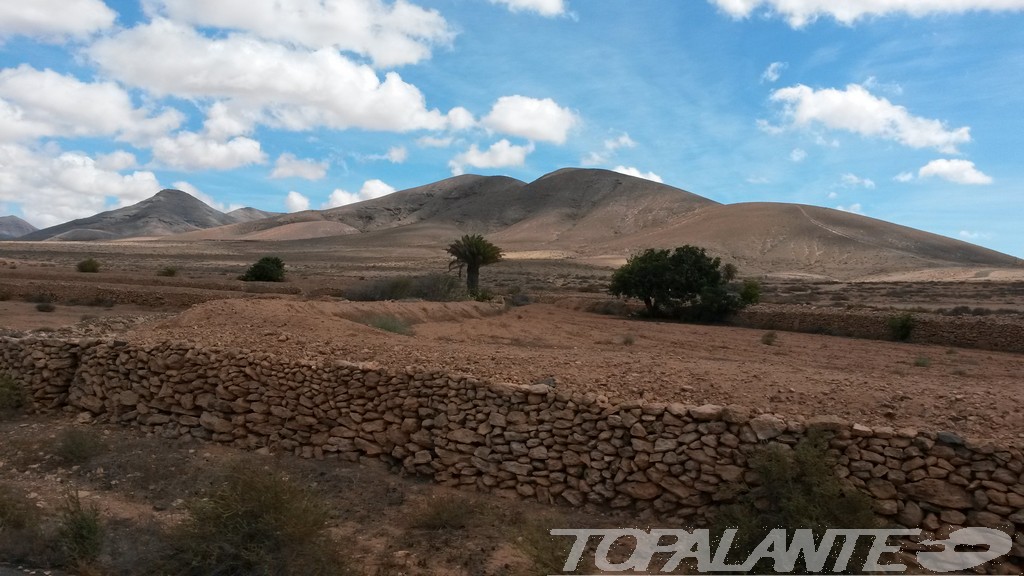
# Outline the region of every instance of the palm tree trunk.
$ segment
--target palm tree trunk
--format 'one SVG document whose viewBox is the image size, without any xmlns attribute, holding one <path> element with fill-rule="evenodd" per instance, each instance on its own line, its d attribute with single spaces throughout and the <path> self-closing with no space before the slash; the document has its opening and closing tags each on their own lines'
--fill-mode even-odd
<svg viewBox="0 0 1024 576">
<path fill-rule="evenodd" d="M 479 282 L 480 266 L 467 265 L 467 289 L 470 295 L 475 296 L 479 293 Z"/>
</svg>

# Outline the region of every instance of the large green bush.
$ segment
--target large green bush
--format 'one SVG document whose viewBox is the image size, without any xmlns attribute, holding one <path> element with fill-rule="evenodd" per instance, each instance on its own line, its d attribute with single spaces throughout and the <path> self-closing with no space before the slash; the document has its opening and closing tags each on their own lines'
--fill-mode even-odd
<svg viewBox="0 0 1024 576">
<path fill-rule="evenodd" d="M 76 269 L 80 272 L 85 273 L 95 273 L 99 272 L 101 266 L 100 262 L 92 258 L 88 258 L 88 259 L 81 261 L 76 265 Z"/>
<path fill-rule="evenodd" d="M 722 267 L 720 258 L 708 256 L 705 249 L 687 245 L 671 251 L 666 249 L 648 249 L 630 258 L 627 263 L 614 272 L 611 280 L 610 291 L 613 295 L 640 299 L 645 305 L 647 314 L 652 317 L 664 317 L 700 321 L 719 321 L 759 297 L 759 286 L 756 290 L 752 284 L 745 285 L 741 295 L 730 284 L 730 280 L 736 273 L 734 266 Z"/>
<path fill-rule="evenodd" d="M 260 259 L 247 270 L 240 278 L 244 281 L 279 282 L 284 281 L 285 271 L 285 265 L 282 259 L 278 257 L 268 256 Z"/>
</svg>

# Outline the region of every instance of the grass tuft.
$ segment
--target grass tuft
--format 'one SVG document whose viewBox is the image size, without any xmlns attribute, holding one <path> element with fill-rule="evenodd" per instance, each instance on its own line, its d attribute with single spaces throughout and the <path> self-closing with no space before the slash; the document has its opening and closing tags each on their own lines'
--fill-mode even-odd
<svg viewBox="0 0 1024 576">
<path fill-rule="evenodd" d="M 77 428 L 70 428 L 63 431 L 58 437 L 52 452 L 65 463 L 71 465 L 81 465 L 106 452 L 107 446 L 96 432 L 92 430 Z"/>
<path fill-rule="evenodd" d="M 98 509 L 94 506 L 83 506 L 78 491 L 69 491 L 65 496 L 60 509 L 58 540 L 58 545 L 64 556 L 66 566 L 77 568 L 81 571 L 95 562 L 103 548 L 104 532 Z"/>
<path fill-rule="evenodd" d="M 402 319 L 392 315 L 380 315 L 369 318 L 365 323 L 372 327 L 394 333 L 404 335 L 411 335 L 413 331 L 409 323 Z"/>
</svg>

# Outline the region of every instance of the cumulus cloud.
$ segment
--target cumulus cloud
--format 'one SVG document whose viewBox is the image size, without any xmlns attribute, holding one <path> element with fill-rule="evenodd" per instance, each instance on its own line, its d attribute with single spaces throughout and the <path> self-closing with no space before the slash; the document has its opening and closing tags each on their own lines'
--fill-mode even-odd
<svg viewBox="0 0 1024 576">
<path fill-rule="evenodd" d="M 328 162 L 309 159 L 299 159 L 294 154 L 288 153 L 283 153 L 276 160 L 274 169 L 271 173 L 270 178 L 274 179 L 283 178 L 300 178 L 308 180 L 319 180 L 325 177 L 329 166 Z"/>
<path fill-rule="evenodd" d="M 102 170 L 114 171 L 117 172 L 133 168 L 137 166 L 137 159 L 135 155 L 129 152 L 122 150 L 117 150 L 107 154 L 100 154 L 96 156 L 96 166 Z"/>
<path fill-rule="evenodd" d="M 354 62 L 335 50 L 327 48 L 312 51 L 304 48 L 267 41 L 240 34 L 208 37 L 187 26 L 157 17 L 152 22 L 122 31 L 97 41 L 86 52 L 103 73 L 128 85 L 144 89 L 158 96 L 175 96 L 188 99 L 207 99 L 220 102 L 222 119 L 234 121 L 241 128 L 258 122 L 272 127 L 298 131 L 322 127 L 337 129 L 355 128 L 401 132 L 420 129 L 440 130 L 447 127 L 448 118 L 436 110 L 427 110 L 423 93 L 391 71 L 381 80 L 370 66 Z"/>
<path fill-rule="evenodd" d="M 973 162 L 960 159 L 938 159 L 930 162 L 918 170 L 918 176 L 922 178 L 931 177 L 938 177 L 954 183 L 968 185 L 985 185 L 993 183 L 993 179 L 976 168 Z"/>
<path fill-rule="evenodd" d="M 619 165 L 612 169 L 613 171 L 627 175 L 645 179 L 660 183 L 664 180 L 656 173 L 650 172 L 645 173 L 634 167 L 627 167 Z"/>
<path fill-rule="evenodd" d="M 891 140 L 912 148 L 933 148 L 946 153 L 955 153 L 957 145 L 971 141 L 970 127 L 948 129 L 942 121 L 914 116 L 904 107 L 893 104 L 887 99 L 874 96 L 862 86 L 853 83 L 844 90 L 832 89 L 816 90 L 802 84 L 777 90 L 771 96 L 772 100 L 783 104 L 785 117 L 795 126 L 802 127 L 818 124 L 830 129 L 847 131 L 865 136 Z"/>
<path fill-rule="evenodd" d="M 857 175 L 850 173 L 846 173 L 841 176 L 841 179 L 844 186 L 851 187 L 861 187 L 869 189 L 873 189 L 876 187 L 875 182 L 870 179 L 858 177 Z"/>
<path fill-rule="evenodd" d="M 285 205 L 288 212 L 298 212 L 308 210 L 310 205 L 309 198 L 296 191 L 290 191 L 285 198 Z"/>
<path fill-rule="evenodd" d="M 473 128 L 476 124 L 476 120 L 471 112 L 462 107 L 455 107 L 450 110 L 447 115 L 447 121 L 449 129 L 458 131 Z"/>
<path fill-rule="evenodd" d="M 774 83 L 780 79 L 782 71 L 789 65 L 784 62 L 772 62 L 765 70 L 762 74 L 761 78 L 762 82 Z"/>
<path fill-rule="evenodd" d="M 849 25 L 865 17 L 899 14 L 917 17 L 946 13 L 964 13 L 970 11 L 1024 11 L 1024 3 L 1020 0 L 847 0 L 843 1 L 827 0 L 709 0 L 734 18 L 744 18 L 761 8 L 772 14 L 785 18 L 791 26 L 799 28 L 824 16 L 830 17 L 841 23 Z"/>
<path fill-rule="evenodd" d="M 53 146 L 42 149 L 35 149 L 17 144 L 0 144 L 0 202 L 19 205 L 25 218 L 38 227 L 49 227 L 69 220 L 90 216 L 114 206 L 123 206 L 135 203 L 155 194 L 161 187 L 155 175 L 148 171 L 135 171 L 127 175 L 103 166 L 100 161 L 80 152 L 65 152 Z"/>
<path fill-rule="evenodd" d="M 199 133 L 184 131 L 173 136 L 160 138 L 153 143 L 152 150 L 154 160 L 167 167 L 190 170 L 195 169 L 207 169 L 226 170 L 254 164 L 260 164 L 266 162 L 266 155 L 262 152 L 260 142 L 246 137 L 236 137 L 226 141 L 221 141 Z"/>
<path fill-rule="evenodd" d="M 515 166 L 522 166 L 525 162 L 526 157 L 535 149 L 532 143 L 525 145 L 513 145 L 505 138 L 491 145 L 487 150 L 481 152 L 475 144 L 470 146 L 469 150 L 459 154 L 448 163 L 454 175 L 464 174 L 466 166 L 478 168 L 495 168 Z"/>
<path fill-rule="evenodd" d="M 627 133 L 623 133 L 616 138 L 607 139 L 603 142 L 603 146 L 601 150 L 589 152 L 580 162 L 585 166 L 594 166 L 606 163 L 614 154 L 618 150 L 622 148 L 634 148 L 636 144 Z"/>
<path fill-rule="evenodd" d="M 914 174 L 911 172 L 902 172 L 893 177 L 893 180 L 897 182 L 904 183 L 912 181 L 914 178 Z"/>
<path fill-rule="evenodd" d="M 789 156 L 791 161 L 798 163 L 803 161 L 807 156 L 807 152 L 800 148 L 796 148 L 791 151 Z"/>
<path fill-rule="evenodd" d="M 31 0 L 22 2 L 11 1 L 0 3 L 0 40 L 7 36 L 21 35 L 57 41 L 70 37 L 81 38 L 111 27 L 114 23 L 117 14 L 100 0 Z"/>
<path fill-rule="evenodd" d="M 441 137 L 425 136 L 416 140 L 417 144 L 424 147 L 433 148 L 445 148 L 451 146 L 455 139 L 451 137 Z"/>
<path fill-rule="evenodd" d="M 846 212 L 863 215 L 862 205 L 859 203 L 855 203 L 847 206 L 840 205 L 835 207 L 837 208 L 835 209 Z"/>
<path fill-rule="evenodd" d="M 368 160 L 385 160 L 395 164 L 403 164 L 408 158 L 408 150 L 403 146 L 395 146 L 390 148 L 385 154 L 376 154 L 363 157 Z"/>
<path fill-rule="evenodd" d="M 482 124 L 487 128 L 501 133 L 525 138 L 536 141 L 544 141 L 564 145 L 570 130 L 579 122 L 577 115 L 572 111 L 559 105 L 550 98 L 538 99 L 517 95 L 500 97 L 493 106 L 489 114 L 482 119 Z"/>
<path fill-rule="evenodd" d="M 336 207 L 381 197 L 395 192 L 396 189 L 379 179 L 372 179 L 364 182 L 359 192 L 357 193 L 350 192 L 343 189 L 336 189 L 332 192 L 327 201 L 322 206 L 324 209 Z"/>
<path fill-rule="evenodd" d="M 171 20 L 196 26 L 248 32 L 263 39 L 301 46 L 309 49 L 332 48 L 367 56 L 379 67 L 391 67 L 418 62 L 431 57 L 431 48 L 436 45 L 449 45 L 455 34 L 439 12 L 420 7 L 403 0 L 391 3 L 380 0 L 297 0 L 286 2 L 268 0 L 150 0 L 148 6 L 151 13 L 159 14 Z"/>
<path fill-rule="evenodd" d="M 46 137 L 75 137 L 112 136 L 135 143 L 143 143 L 177 128 L 185 118 L 178 110 L 169 109 L 156 114 L 151 111 L 134 106 L 130 96 L 124 89 L 111 82 L 90 83 L 49 70 L 41 70 L 25 64 L 18 67 L 0 70 L 0 141 L 23 141 Z"/>
<path fill-rule="evenodd" d="M 546 17 L 552 17 L 565 14 L 566 8 L 564 0 L 491 0 L 491 3 L 505 5 L 511 12 L 524 12 L 522 11 L 534 12 Z"/>
<path fill-rule="evenodd" d="M 183 191 L 189 194 L 203 202 L 209 206 L 223 212 L 227 212 L 242 207 L 241 205 L 229 205 L 219 202 L 209 195 L 187 181 L 177 181 L 172 184 L 173 188 Z"/>
</svg>

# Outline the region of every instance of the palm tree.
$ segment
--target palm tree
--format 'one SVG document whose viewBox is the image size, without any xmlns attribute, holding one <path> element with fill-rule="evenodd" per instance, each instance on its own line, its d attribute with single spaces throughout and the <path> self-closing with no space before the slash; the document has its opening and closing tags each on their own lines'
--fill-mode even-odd
<svg viewBox="0 0 1024 576">
<path fill-rule="evenodd" d="M 479 277 L 480 267 L 498 262 L 502 259 L 502 250 L 478 234 L 465 235 L 451 244 L 446 250 L 453 258 L 449 265 L 449 270 L 457 266 L 461 277 L 462 268 L 466 267 L 467 277 L 467 289 L 471 295 L 476 296 L 479 291 Z"/>
</svg>

